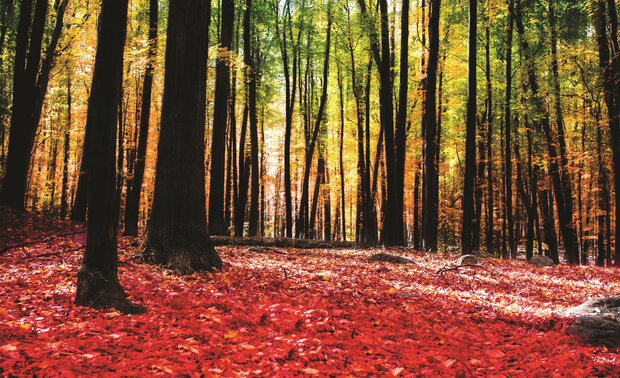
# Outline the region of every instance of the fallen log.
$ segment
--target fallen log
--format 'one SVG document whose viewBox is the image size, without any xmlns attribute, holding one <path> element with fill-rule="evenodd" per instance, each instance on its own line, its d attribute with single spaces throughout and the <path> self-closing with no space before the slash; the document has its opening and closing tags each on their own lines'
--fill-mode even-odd
<svg viewBox="0 0 620 378">
<path fill-rule="evenodd" d="M 270 247 L 289 248 L 312 249 L 346 249 L 355 248 L 356 244 L 353 242 L 316 240 L 305 239 L 287 238 L 251 237 L 224 236 L 222 235 L 214 235 L 210 237 L 212 242 L 215 246 L 231 245 L 238 246 L 255 246 Z"/>
</svg>

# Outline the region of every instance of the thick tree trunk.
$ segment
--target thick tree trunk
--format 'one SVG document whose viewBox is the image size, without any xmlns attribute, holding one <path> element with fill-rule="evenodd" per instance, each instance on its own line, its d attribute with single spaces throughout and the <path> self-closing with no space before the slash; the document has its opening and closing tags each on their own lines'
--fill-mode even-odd
<svg viewBox="0 0 620 378">
<path fill-rule="evenodd" d="M 149 45 L 147 66 L 145 72 L 142 93 L 142 102 L 140 114 L 140 118 L 138 144 L 134 165 L 134 173 L 130 189 L 127 195 L 127 200 L 125 208 L 125 223 L 124 234 L 128 236 L 136 236 L 138 233 L 138 226 L 140 203 L 140 198 L 144 176 L 145 165 L 150 118 L 151 103 L 154 65 L 156 57 L 157 49 L 158 17 L 158 0 L 150 0 L 149 17 Z"/>
<path fill-rule="evenodd" d="M 224 221 L 224 201 L 226 132 L 230 89 L 230 76 L 231 54 L 234 19 L 234 0 L 221 0 L 221 18 L 228 21 L 220 22 L 219 48 L 216 65 L 216 75 L 214 99 L 213 130 L 211 148 L 210 190 L 209 195 L 209 234 L 226 234 L 227 226 Z M 250 96 L 255 96 L 255 88 L 253 94 L 250 88 Z M 253 65 L 248 65 L 250 71 L 254 69 Z M 252 106 L 250 110 L 252 120 Z M 249 44 L 249 40 L 244 43 Z"/>
<path fill-rule="evenodd" d="M 429 43 L 427 73 L 423 118 L 424 126 L 424 149 L 423 156 L 424 162 L 423 191 L 422 250 L 437 252 L 438 218 L 438 197 L 439 185 L 438 168 L 436 159 L 437 149 L 436 138 L 437 134 L 436 117 L 436 79 L 438 63 L 439 45 L 439 38 L 440 0 L 431 0 L 431 4 L 429 24 Z"/>
<path fill-rule="evenodd" d="M 466 136 L 465 169 L 464 185 L 462 229 L 461 241 L 462 255 L 474 253 L 473 234 L 472 226 L 474 218 L 474 191 L 476 156 L 476 65 L 477 27 L 477 0 L 469 0 L 469 18 L 468 51 L 468 80 L 467 103 Z"/>
<path fill-rule="evenodd" d="M 124 45 L 126 32 L 128 0 L 103 0 L 101 10 L 96 58 L 87 114 L 87 130 L 91 139 L 99 142 L 89 145 L 91 158 L 87 168 L 90 173 L 88 183 L 88 208 L 87 243 L 83 262 L 78 272 L 76 300 L 76 305 L 98 307 L 113 307 L 124 313 L 142 313 L 145 309 L 127 300 L 126 295 L 119 283 L 117 268 L 117 221 L 118 207 L 109 205 L 116 199 L 116 155 L 117 111 L 121 93 Z"/>
<path fill-rule="evenodd" d="M 403 190 L 399 188 L 396 162 L 393 96 L 392 63 L 390 45 L 387 0 L 379 0 L 379 4 L 381 24 L 381 58 L 378 63 L 380 82 L 379 92 L 380 114 L 380 121 L 383 126 L 384 138 L 384 150 L 386 173 L 386 203 L 384 204 L 382 238 L 383 244 L 397 246 L 404 245 L 404 230 L 402 204 L 399 200 L 398 192 Z"/>
<path fill-rule="evenodd" d="M 153 204 L 146 238 L 141 248 L 145 257 L 149 260 L 187 274 L 200 270 L 221 269 L 221 261 L 211 244 L 207 230 L 205 202 L 204 145 L 206 97 L 207 30 L 207 17 L 210 4 L 209 0 L 172 0 L 170 4 L 167 33 L 166 63 L 160 134 Z"/>
</svg>

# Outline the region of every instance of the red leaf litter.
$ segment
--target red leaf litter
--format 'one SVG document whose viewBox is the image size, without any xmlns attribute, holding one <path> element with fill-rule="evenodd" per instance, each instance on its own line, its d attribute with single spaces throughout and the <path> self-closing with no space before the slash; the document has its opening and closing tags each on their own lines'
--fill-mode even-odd
<svg viewBox="0 0 620 378">
<path fill-rule="evenodd" d="M 400 265 L 367 261 L 369 256 L 379 250 L 308 250 L 290 249 L 255 251 L 244 247 L 218 247 L 226 268 L 221 272 L 180 276 L 171 271 L 130 259 L 140 240 L 124 238 L 119 239 L 120 279 L 132 299 L 148 308 L 145 315 L 125 316 L 113 310 L 97 310 L 73 306 L 77 271 L 83 251 L 82 228 L 0 208 L 0 276 L 0 376 L 149 375 L 230 376 L 493 376 L 497 377 L 534 376 L 620 376 L 620 362 L 617 351 L 583 345 L 566 333 L 566 321 L 560 317 L 565 310 L 590 298 L 620 293 L 620 281 L 617 269 L 561 266 L 546 268 L 532 267 L 521 261 L 483 260 L 481 268 L 463 268 L 437 273 L 440 268 L 453 265 L 455 256 L 419 253 L 399 248 L 387 252 L 412 258 L 416 264 Z M 28 239 L 31 244 L 6 250 Z"/>
</svg>

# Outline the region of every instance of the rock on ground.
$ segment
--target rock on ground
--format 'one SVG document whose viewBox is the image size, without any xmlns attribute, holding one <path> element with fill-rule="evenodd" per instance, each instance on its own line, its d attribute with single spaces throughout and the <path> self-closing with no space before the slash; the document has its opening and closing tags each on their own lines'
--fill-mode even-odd
<svg viewBox="0 0 620 378">
<path fill-rule="evenodd" d="M 538 266 L 551 266 L 555 265 L 552 259 L 546 256 L 545 256 L 538 254 L 534 254 L 529 260 L 528 262 L 533 265 Z"/>
<path fill-rule="evenodd" d="M 466 254 L 468 255 L 463 255 L 459 257 L 456 261 L 456 264 L 460 266 L 469 265 L 476 265 L 479 263 L 478 259 L 475 255 L 471 254 Z"/>
<path fill-rule="evenodd" d="M 610 297 L 598 298 L 590 300 L 582 304 L 567 311 L 565 315 L 572 319 L 568 332 L 576 337 L 585 343 L 593 345 L 600 345 L 612 348 L 620 347 L 620 296 L 612 296 Z"/>
<path fill-rule="evenodd" d="M 414 262 L 413 260 L 403 257 L 395 255 L 393 255 L 385 253 L 379 253 L 372 255 L 368 260 L 372 262 L 381 261 L 393 263 L 404 264 L 413 264 Z"/>
</svg>

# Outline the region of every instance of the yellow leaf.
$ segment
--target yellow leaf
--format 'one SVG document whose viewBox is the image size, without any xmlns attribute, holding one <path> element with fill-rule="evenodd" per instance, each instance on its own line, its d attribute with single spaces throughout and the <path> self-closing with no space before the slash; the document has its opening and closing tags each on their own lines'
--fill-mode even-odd
<svg viewBox="0 0 620 378">
<path fill-rule="evenodd" d="M 227 339 L 231 339 L 237 337 L 238 333 L 236 330 L 230 330 L 223 336 Z"/>
<path fill-rule="evenodd" d="M 303 368 L 302 372 L 309 375 L 317 375 L 319 374 L 319 370 L 312 368 L 307 367 L 309 368 Z"/>
</svg>

